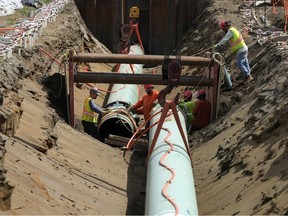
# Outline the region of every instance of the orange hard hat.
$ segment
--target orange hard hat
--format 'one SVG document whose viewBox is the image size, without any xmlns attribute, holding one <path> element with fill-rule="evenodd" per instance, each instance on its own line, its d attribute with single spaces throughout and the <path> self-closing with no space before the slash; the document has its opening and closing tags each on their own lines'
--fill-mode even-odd
<svg viewBox="0 0 288 216">
<path fill-rule="evenodd" d="M 152 87 L 153 89 L 154 87 L 154 85 L 150 84 L 146 84 L 145 83 L 144 88 L 146 91 L 147 89 Z"/>
<path fill-rule="evenodd" d="M 230 21 L 224 20 L 222 20 L 219 24 L 220 29 L 222 29 L 222 30 L 230 26 Z"/>
<path fill-rule="evenodd" d="M 192 97 L 192 91 L 188 90 L 184 92 L 183 95 L 184 98 L 188 98 Z"/>
<path fill-rule="evenodd" d="M 199 90 L 197 96 L 197 97 L 201 95 L 205 95 L 204 94 L 206 95 L 206 91 L 203 89 L 201 90 Z"/>
</svg>

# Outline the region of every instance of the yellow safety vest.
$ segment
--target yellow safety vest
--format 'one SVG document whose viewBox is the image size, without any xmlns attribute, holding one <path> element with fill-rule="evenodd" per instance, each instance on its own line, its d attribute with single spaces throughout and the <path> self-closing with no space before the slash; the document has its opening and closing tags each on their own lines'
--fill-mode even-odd
<svg viewBox="0 0 288 216">
<path fill-rule="evenodd" d="M 97 117 L 95 112 L 92 111 L 89 105 L 90 100 L 92 100 L 92 99 L 89 95 L 85 100 L 84 102 L 82 116 L 82 120 L 89 122 L 95 123 L 97 121 Z"/>
<path fill-rule="evenodd" d="M 190 101 L 186 102 L 182 102 L 177 105 L 183 110 L 183 111 L 186 116 L 188 125 L 190 126 L 190 125 L 194 118 L 194 116 L 192 112 L 195 106 L 194 102 Z"/>
<path fill-rule="evenodd" d="M 233 34 L 233 39 L 232 37 L 229 41 L 229 43 L 231 50 L 231 52 L 234 53 L 236 52 L 241 48 L 245 46 L 245 43 L 243 39 L 241 34 L 240 33 L 236 28 L 232 27 L 228 30 L 231 30 Z"/>
</svg>

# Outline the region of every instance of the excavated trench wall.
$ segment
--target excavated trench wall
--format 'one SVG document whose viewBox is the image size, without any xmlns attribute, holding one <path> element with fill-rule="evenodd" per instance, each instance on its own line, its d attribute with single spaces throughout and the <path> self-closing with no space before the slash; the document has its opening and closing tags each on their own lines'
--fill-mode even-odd
<svg viewBox="0 0 288 216">
<path fill-rule="evenodd" d="M 182 38 L 183 33 L 190 27 L 196 17 L 210 0 L 204 0 L 200 1 L 196 0 L 152 0 L 148 1 L 144 0 L 74 0 L 87 26 L 97 39 L 103 43 L 109 49 L 113 52 L 118 52 L 117 48 L 120 40 L 120 28 L 121 24 L 129 22 L 129 9 L 133 6 L 138 6 L 140 10 L 139 27 L 140 34 L 145 50 L 145 54 L 170 54 L 179 43 Z M 3 95 L 0 95 L 0 133 L 1 131 L 0 141 L 0 210 L 6 210 L 11 208 L 11 196 L 14 186 L 5 178 L 6 169 L 3 167 L 6 150 L 5 149 L 5 141 L 7 137 L 13 137 L 19 125 L 20 119 L 23 111 L 21 107 L 22 101 L 21 97 L 15 98 L 14 103 L 2 105 L 3 101 Z M 5 91 L 9 92 L 13 89 L 19 89 L 18 79 L 30 75 L 29 69 L 22 75 L 20 67 L 10 68 L 11 64 L 8 68 L 2 67 L 0 71 L 3 77 L 14 75 L 5 86 L 1 88 L 1 92 Z M 58 110 L 67 110 L 65 107 Z M 134 34 L 133 40 L 137 39 Z"/>
</svg>

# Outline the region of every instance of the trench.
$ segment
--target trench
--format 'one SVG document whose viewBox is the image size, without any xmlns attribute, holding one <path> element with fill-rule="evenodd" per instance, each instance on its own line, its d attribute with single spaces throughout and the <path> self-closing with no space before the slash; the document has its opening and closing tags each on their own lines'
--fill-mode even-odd
<svg viewBox="0 0 288 216">
<path fill-rule="evenodd" d="M 121 43 L 121 25 L 129 23 L 130 19 L 130 8 L 135 6 L 139 8 L 139 18 L 135 20 L 139 23 L 139 33 L 145 50 L 145 54 L 171 54 L 179 44 L 182 39 L 183 33 L 189 28 L 191 23 L 196 16 L 198 0 L 184 1 L 171 0 L 170 2 L 155 0 L 146 1 L 130 0 L 123 1 L 103 0 L 88 0 L 84 1 L 78 0 L 74 1 L 86 25 L 93 35 L 109 49 L 113 52 L 118 52 L 119 42 Z M 59 74 L 56 74 L 50 77 L 44 77 L 42 82 L 47 89 L 49 94 L 49 99 L 52 108 L 54 108 L 59 116 L 69 123 L 69 115 L 68 110 L 69 98 L 66 97 L 65 77 Z M 131 137 L 135 131 L 129 120 L 122 116 L 115 115 L 105 121 L 99 123 L 100 127 L 98 129 L 99 139 L 102 141 L 111 134 L 120 135 L 126 137 Z M 137 43 L 138 38 L 134 31 L 131 38 L 131 43 Z M 165 25 L 162 23 L 170 23 Z"/>
<path fill-rule="evenodd" d="M 171 54 L 182 38 L 183 33 L 190 25 L 197 11 L 192 7 L 194 11 L 192 16 L 189 10 L 183 13 L 183 8 L 190 8 L 182 4 L 184 1 L 175 1 L 175 7 L 158 0 L 151 0 L 143 3 L 139 10 L 143 12 L 143 16 L 139 20 L 140 25 L 139 30 L 145 49 L 145 54 Z M 121 23 L 128 21 L 127 16 L 128 7 L 139 1 L 124 1 L 128 4 L 122 5 L 113 5 L 113 1 L 106 0 L 104 1 L 76 1 L 75 2 L 87 26 L 97 39 L 113 52 L 118 53 L 117 49 L 120 39 L 119 35 Z M 146 179 L 146 163 L 145 165 L 146 152 L 136 152 L 131 155 L 128 172 L 127 193 L 128 201 L 126 215 L 134 214 L 145 215 Z M 59 74 L 55 74 L 50 77 L 45 77 L 42 82 L 48 90 L 51 107 L 54 108 L 59 116 L 69 123 L 69 119 L 68 106 L 69 102 L 66 93 L 65 77 Z M 98 122 L 98 132 L 99 140 L 103 141 L 111 134 L 129 138 L 135 133 L 135 125 L 131 124 L 130 119 L 117 113 L 106 118 L 103 115 Z M 120 12 L 121 16 L 117 17 L 111 11 L 113 8 Z M 174 19 L 179 13 L 183 15 L 178 19 Z M 159 17 L 159 19 L 152 20 L 153 15 Z M 139 169 L 141 169 L 142 177 L 138 176 Z M 186 4 L 191 3 L 197 1 L 185 1 Z M 163 23 L 172 23 L 172 25 L 163 25 Z M 109 17 L 113 17 L 110 19 L 103 19 L 103 17 Z M 133 42 L 140 38 L 132 38 Z M 150 7 L 144 4 L 148 4 L 155 7 Z M 96 2 L 96 6 L 92 5 Z"/>
<path fill-rule="evenodd" d="M 66 93 L 66 85 L 65 76 L 60 74 L 61 73 L 54 73 L 53 75 L 49 76 L 43 76 L 42 80 L 41 81 L 42 83 L 45 87 L 48 93 L 48 99 L 50 102 L 50 106 L 55 109 L 56 113 L 62 118 L 66 121 L 65 122 L 69 124 L 69 120 L 68 105 L 69 102 Z"/>
</svg>

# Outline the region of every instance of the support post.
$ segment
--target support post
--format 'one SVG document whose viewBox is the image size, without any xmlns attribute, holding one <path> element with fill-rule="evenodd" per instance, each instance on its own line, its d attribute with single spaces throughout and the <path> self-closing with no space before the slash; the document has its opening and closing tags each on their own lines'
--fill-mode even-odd
<svg viewBox="0 0 288 216">
<path fill-rule="evenodd" d="M 219 70 L 219 66 L 218 64 L 214 64 L 213 69 L 213 95 L 212 112 L 212 121 L 216 120 L 217 119 L 218 107 L 218 99 L 220 91 L 220 81 Z"/>
<path fill-rule="evenodd" d="M 69 52 L 69 97 L 69 122 L 70 126 L 74 128 L 74 71 L 73 56 L 73 52 L 71 49 Z"/>
</svg>

